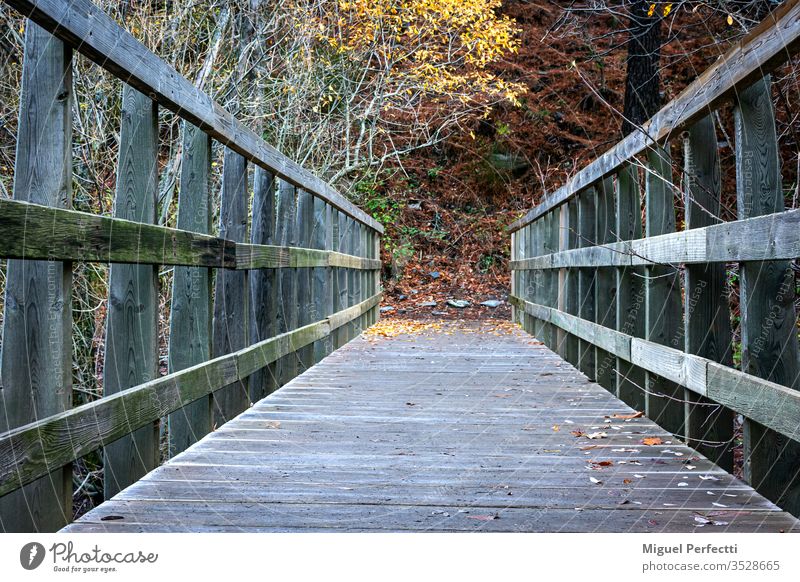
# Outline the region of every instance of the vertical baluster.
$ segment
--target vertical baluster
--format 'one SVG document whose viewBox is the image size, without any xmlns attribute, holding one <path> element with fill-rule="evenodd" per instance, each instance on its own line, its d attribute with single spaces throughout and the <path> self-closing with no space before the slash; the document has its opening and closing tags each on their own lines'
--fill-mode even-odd
<svg viewBox="0 0 800 582">
<path fill-rule="evenodd" d="M 110 267 L 104 369 L 104 395 L 110 395 L 153 379 L 158 375 L 158 342 L 157 315 L 158 299 L 157 268 L 152 265 L 114 264 Z M 114 217 L 152 224 L 155 220 L 157 189 L 157 159 L 158 143 L 157 106 L 150 98 L 125 84 L 123 91 L 120 141 L 114 209 Z M 159 465 L 159 434 L 157 421 L 104 447 L 104 478 L 105 498 L 109 499 Z"/>
<path fill-rule="evenodd" d="M 645 309 L 644 284 L 644 271 L 642 267 L 628 267 L 616 268 L 616 284 L 617 288 L 616 301 L 616 329 L 627 335 L 644 338 Z M 642 235 L 642 222 L 640 192 L 636 167 L 628 163 L 617 173 L 616 210 L 616 240 L 621 241 L 639 239 Z M 616 358 L 616 395 L 634 409 L 644 412 L 645 406 L 645 374 L 643 369 L 635 366 L 623 359 Z"/>
<path fill-rule="evenodd" d="M 578 248 L 578 199 L 573 199 L 566 204 L 566 228 L 562 234 L 563 246 L 565 250 Z M 568 267 L 565 271 L 565 284 L 564 291 L 565 297 L 564 310 L 571 315 L 578 315 L 579 307 L 578 282 L 578 269 Z M 565 359 L 576 367 L 579 362 L 579 344 L 577 336 L 567 333 L 564 351 Z"/>
<path fill-rule="evenodd" d="M 543 252 L 543 220 L 541 217 L 529 226 L 529 230 L 526 236 L 526 257 L 532 258 L 540 256 Z M 525 285 L 528 296 L 533 303 L 540 304 L 544 302 L 542 293 L 544 277 L 544 271 L 540 269 L 526 272 L 526 281 Z M 528 332 L 533 334 L 538 340 L 544 342 L 543 331 L 544 330 L 542 321 L 526 314 L 525 317 L 528 322 Z"/>
<path fill-rule="evenodd" d="M 349 294 L 348 287 L 349 280 L 348 275 L 349 269 L 341 267 L 337 269 L 337 294 L 335 298 L 336 302 L 336 312 L 340 311 L 348 307 L 348 298 Z M 348 229 L 349 225 L 347 217 L 343 212 L 338 212 L 338 251 L 344 254 L 348 254 L 349 248 L 349 233 Z M 338 328 L 336 332 L 336 348 L 340 347 L 348 341 L 348 328 L 346 325 Z"/>
<path fill-rule="evenodd" d="M 372 234 L 373 246 L 372 258 L 378 260 L 380 259 L 380 236 L 379 231 L 371 230 Z M 373 281 L 372 290 L 372 295 L 378 294 L 381 290 L 381 273 L 380 269 L 377 269 L 372 272 Z M 376 305 L 373 309 L 372 325 L 378 322 L 380 315 L 380 305 Z"/>
<path fill-rule="evenodd" d="M 279 179 L 276 219 L 276 240 L 283 246 L 297 246 L 296 218 L 297 210 L 297 199 L 295 186 L 285 181 Z M 277 333 L 282 334 L 291 331 L 297 327 L 298 304 L 296 286 L 296 268 L 281 268 L 278 277 L 279 288 L 278 295 L 280 304 L 277 311 Z M 291 352 L 277 361 L 276 370 L 280 386 L 284 385 L 296 375 L 297 365 L 297 356 Z"/>
<path fill-rule="evenodd" d="M 614 267 L 601 267 L 596 269 L 595 290 L 595 316 L 598 324 L 611 329 L 616 329 L 616 273 Z M 606 178 L 598 185 L 597 194 L 597 211 L 596 234 L 598 245 L 605 245 L 615 242 L 615 212 L 614 189 L 612 178 Z M 594 376 L 597 382 L 611 392 L 616 393 L 615 356 L 597 346 L 595 350 L 595 372 Z"/>
<path fill-rule="evenodd" d="M 297 300 L 299 307 L 297 317 L 297 326 L 302 327 L 315 321 L 313 294 L 313 274 L 311 268 L 297 268 Z M 297 193 L 298 199 L 298 207 L 296 219 L 296 226 L 298 234 L 298 246 L 305 248 L 311 248 L 313 235 L 314 219 L 313 196 L 304 189 L 298 189 Z M 297 351 L 298 373 L 301 373 L 313 365 L 313 346 L 309 345 L 301 348 Z"/>
<path fill-rule="evenodd" d="M 219 269 L 216 274 L 214 308 L 212 328 L 212 356 L 216 357 L 242 349 L 248 345 L 248 294 L 247 272 L 230 269 Z M 224 154 L 219 223 L 219 236 L 233 242 L 244 242 L 248 239 L 247 226 L 248 213 L 247 164 L 245 157 L 226 147 Z M 220 426 L 248 408 L 250 403 L 247 381 L 243 379 L 214 392 L 214 424 Z"/>
<path fill-rule="evenodd" d="M 315 322 L 324 319 L 333 313 L 333 301 L 331 283 L 332 267 L 314 267 L 312 274 L 312 282 L 313 286 L 312 295 L 314 306 L 311 321 Z M 321 250 L 330 250 L 332 245 L 331 208 L 324 200 L 315 197 L 313 201 L 313 217 L 314 221 L 312 237 L 312 247 Z M 332 337 L 330 335 L 313 343 L 313 362 L 317 363 L 332 351 Z"/>
<path fill-rule="evenodd" d="M 168 357 L 168 371 L 172 373 L 209 360 L 211 356 L 211 270 L 205 267 L 178 267 L 174 268 L 170 321 L 170 337 Z M 211 233 L 211 207 L 210 186 L 211 142 L 209 137 L 197 127 L 185 122 L 183 126 L 183 142 L 177 224 L 178 228 L 203 233 Z M 181 452 L 211 431 L 212 423 L 211 396 L 192 403 L 169 415 L 169 455 L 173 456 Z"/>
<path fill-rule="evenodd" d="M 510 260 L 513 264 L 513 261 L 519 260 L 519 252 L 517 246 L 519 243 L 521 229 L 510 234 Z M 520 297 L 518 280 L 520 271 L 516 269 L 511 269 L 510 286 L 510 297 Z M 519 320 L 517 309 L 512 302 L 511 311 L 511 321 L 516 324 Z"/>
<path fill-rule="evenodd" d="M 740 266 L 740 295 L 742 354 L 742 370 L 748 373 L 794 389 L 800 389 L 800 356 L 798 349 L 796 313 L 794 308 L 795 290 L 794 275 L 789 261 L 744 262 Z M 738 219 L 744 219 L 785 210 L 774 114 L 770 90 L 771 80 L 767 76 L 739 93 L 735 114 Z M 744 419 L 744 475 L 747 481 L 762 494 L 796 515 L 800 514 L 800 444 L 751 420 Z"/>
<path fill-rule="evenodd" d="M 730 319 L 725 278 L 725 265 L 718 263 L 685 266 L 685 351 L 728 365 L 732 365 Z M 685 174 L 684 181 L 687 230 L 719 223 L 721 183 L 717 141 L 713 120 L 710 115 L 695 123 L 687 132 L 684 142 Z M 685 432 L 688 444 L 707 456 L 726 470 L 732 469 L 733 464 L 731 440 L 733 436 L 733 417 L 731 411 L 720 406 L 714 406 L 711 401 L 685 390 L 686 410 Z"/>
<path fill-rule="evenodd" d="M 249 317 L 250 331 L 249 340 L 251 344 L 266 340 L 277 335 L 277 326 L 276 313 L 279 304 L 277 298 L 277 285 L 278 269 L 260 269 L 249 272 L 250 297 L 249 302 L 250 312 Z M 276 205 L 275 178 L 270 172 L 256 165 L 254 172 L 254 187 L 252 217 L 250 240 L 252 244 L 267 245 L 276 245 Z M 248 378 L 251 402 L 257 402 L 277 388 L 274 363 L 264 368 L 257 371 Z"/>
<path fill-rule="evenodd" d="M 357 272 L 356 270 L 352 268 L 348 270 L 347 278 L 348 282 L 347 287 L 348 292 L 347 301 L 348 307 L 353 306 L 357 303 L 359 294 Z M 351 217 L 346 217 L 347 227 L 347 254 L 354 255 L 358 254 L 357 238 L 358 236 L 356 223 Z M 352 340 L 360 331 L 357 320 L 353 320 L 347 324 L 347 341 Z"/>
<path fill-rule="evenodd" d="M 578 244 L 581 248 L 590 247 L 596 244 L 596 219 L 597 199 L 596 190 L 592 187 L 580 193 L 578 199 Z M 596 268 L 579 268 L 578 275 L 579 316 L 584 320 L 595 322 L 595 286 Z M 579 370 L 591 380 L 595 380 L 595 348 L 591 343 L 581 340 L 579 346 Z"/>
<path fill-rule="evenodd" d="M 551 254 L 557 252 L 559 247 L 560 217 L 560 210 L 555 210 L 547 213 L 545 220 L 544 250 L 546 254 Z M 545 280 L 545 300 L 544 304 L 549 307 L 557 308 L 558 304 L 559 280 L 559 273 L 552 269 L 548 269 L 544 271 Z M 557 351 L 558 335 L 557 333 L 558 327 L 548 322 L 544 326 L 545 343 L 553 351 Z"/>
<path fill-rule="evenodd" d="M 71 408 L 72 403 L 71 304 L 71 264 L 54 261 L 8 260 L 6 274 L 0 392 L 0 433 Z M 14 176 L 14 199 L 50 206 L 70 207 L 72 202 L 71 135 L 72 80 L 71 49 L 32 22 L 26 20 L 25 43 Z M 0 498 L 0 532 L 53 532 L 70 522 L 72 515 L 72 469 L 69 465 Z"/>
<path fill-rule="evenodd" d="M 681 350 L 684 344 L 681 305 L 680 271 L 673 265 L 648 265 L 646 269 L 645 288 L 646 316 L 645 331 L 647 340 Z M 646 175 L 646 237 L 675 233 L 676 229 L 671 159 L 668 149 L 659 147 L 648 150 L 648 171 Z M 646 378 L 645 412 L 647 416 L 674 434 L 684 435 L 683 387 L 647 371 Z"/>
</svg>

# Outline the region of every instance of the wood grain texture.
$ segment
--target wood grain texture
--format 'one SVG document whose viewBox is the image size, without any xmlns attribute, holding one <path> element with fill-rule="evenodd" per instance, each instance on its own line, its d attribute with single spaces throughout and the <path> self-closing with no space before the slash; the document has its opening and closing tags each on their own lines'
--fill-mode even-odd
<svg viewBox="0 0 800 582">
<path fill-rule="evenodd" d="M 676 349 L 682 349 L 684 344 L 682 318 L 680 271 L 673 265 L 654 265 L 646 267 L 645 292 L 645 339 Z M 671 159 L 667 146 L 648 149 L 645 185 L 645 231 L 647 238 L 676 232 L 676 224 Z M 679 385 L 651 372 L 647 372 L 646 379 L 645 411 L 647 416 L 672 433 L 679 435 L 684 434 L 684 422 L 683 391 Z"/>
<path fill-rule="evenodd" d="M 597 196 L 595 188 L 589 188 L 580 194 L 578 198 L 578 243 L 580 248 L 587 248 L 596 244 L 596 232 L 595 209 L 597 205 Z M 576 314 L 581 318 L 591 322 L 595 320 L 595 286 L 596 270 L 589 268 L 578 269 L 578 286 L 579 308 Z M 595 349 L 591 343 L 579 340 L 579 359 L 578 369 L 591 380 L 595 380 Z"/>
<path fill-rule="evenodd" d="M 732 362 L 730 319 L 724 265 L 720 264 L 687 265 L 684 273 L 685 279 L 685 351 L 730 366 Z M 714 123 L 710 115 L 699 121 L 687 131 L 684 141 L 684 193 L 687 230 L 719 223 L 721 186 L 720 167 Z M 686 396 L 686 438 L 700 450 L 728 470 L 733 466 L 732 446 L 733 432 L 733 415 L 729 409 L 709 407 L 710 402 L 702 398 L 695 399 L 690 391 Z"/>
<path fill-rule="evenodd" d="M 278 334 L 276 314 L 278 309 L 277 282 L 278 273 L 276 269 L 260 269 L 250 273 L 248 284 L 250 288 L 249 306 L 250 342 L 257 343 Z M 276 183 L 273 175 L 257 166 L 254 173 L 254 190 L 250 242 L 256 245 L 274 245 L 276 241 Z M 251 402 L 257 402 L 278 387 L 274 366 L 269 366 L 255 372 L 248 380 Z"/>
<path fill-rule="evenodd" d="M 115 264 L 110 267 L 103 377 L 103 394 L 107 396 L 155 379 L 158 374 L 158 285 L 156 268 L 151 265 Z M 156 103 L 126 84 L 123 88 L 119 155 L 113 216 L 144 223 L 155 222 L 158 172 L 158 117 Z M 104 447 L 104 495 L 109 498 L 139 479 L 159 464 L 159 419 L 153 419 L 149 426 L 144 426 L 131 434 Z"/>
<path fill-rule="evenodd" d="M 313 310 L 316 315 L 313 319 L 330 316 L 334 312 L 332 283 L 333 271 L 332 267 L 315 267 L 312 272 L 312 292 Z M 316 196 L 313 201 L 313 226 L 311 244 L 315 249 L 331 250 L 333 243 L 332 214 L 330 205 Z M 333 350 L 332 338 L 329 334 L 323 341 L 317 342 L 313 345 L 313 356 L 314 364 L 318 362 Z M 378 292 L 375 288 L 370 296 Z"/>
<path fill-rule="evenodd" d="M 319 318 L 314 312 L 313 291 L 313 279 L 311 269 L 297 270 L 297 278 L 298 326 L 304 326 Z M 302 189 L 297 192 L 298 200 L 297 204 L 296 225 L 299 246 L 308 248 L 312 247 L 314 220 L 313 198 L 310 193 Z M 300 373 L 313 366 L 313 350 L 312 346 L 306 346 L 298 352 L 298 369 Z"/>
<path fill-rule="evenodd" d="M 748 373 L 796 390 L 800 388 L 800 353 L 798 349 L 797 322 L 794 303 L 795 295 L 795 277 L 790 263 L 785 261 L 741 263 L 740 268 L 740 282 L 742 370 Z M 740 93 L 734 113 L 736 142 L 737 192 L 738 218 L 743 219 L 784 211 L 784 203 L 778 144 L 769 78 L 764 78 Z M 743 427 L 744 447 L 744 472 L 746 480 L 762 493 L 796 515 L 800 513 L 800 444 L 749 419 Z"/>
<path fill-rule="evenodd" d="M 298 237 L 296 224 L 297 206 L 297 192 L 294 185 L 279 179 L 276 218 L 276 237 L 280 244 L 287 246 L 297 246 Z M 298 327 L 297 269 L 288 268 L 280 271 L 278 281 L 279 288 L 278 293 L 279 301 L 278 310 L 276 314 L 277 333 L 285 333 Z M 290 354 L 280 359 L 277 363 L 278 384 L 282 386 L 296 376 L 298 360 L 296 354 Z"/>
<path fill-rule="evenodd" d="M 624 266 L 616 269 L 616 330 L 635 337 L 644 337 L 646 317 L 644 271 L 641 267 Z M 638 179 L 638 171 L 634 165 L 624 165 L 616 176 L 615 211 L 615 234 L 618 240 L 633 240 L 642 238 L 642 209 Z M 646 383 L 644 370 L 619 359 L 616 363 L 615 375 L 617 396 L 637 411 L 644 411 L 646 406 L 644 388 Z"/>
<path fill-rule="evenodd" d="M 0 497 L 5 495 L 61 466 L 102 446 L 106 446 L 135 430 L 152 424 L 156 420 L 199 400 L 206 400 L 213 391 L 249 377 L 256 371 L 297 350 L 318 340 L 379 304 L 381 299 L 380 293 L 357 305 L 307 326 L 270 338 L 237 351 L 128 389 L 90 403 L 31 423 L 0 435 Z"/>
<path fill-rule="evenodd" d="M 599 325 L 611 329 L 616 329 L 616 274 L 613 268 L 596 268 L 595 283 L 595 320 Z M 613 182 L 612 178 L 606 178 L 596 190 L 597 194 L 596 224 L 595 228 L 598 246 L 615 242 L 615 195 Z M 597 349 L 595 355 L 595 371 L 594 376 L 597 382 L 611 392 L 616 392 L 616 386 L 615 361 L 611 354 L 601 349 Z"/>
<path fill-rule="evenodd" d="M 686 129 L 726 101 L 734 98 L 741 91 L 788 60 L 800 47 L 800 1 L 789 0 L 767 17 L 690 84 L 681 94 L 666 105 L 648 121 L 644 123 L 641 130 L 633 132 L 574 176 L 567 184 L 545 198 L 543 202 L 507 228 L 512 231 L 519 229 L 570 199 L 583 189 L 616 172 L 620 167 L 655 144 L 662 143 Z"/>
<path fill-rule="evenodd" d="M 71 305 L 71 265 L 58 262 L 50 247 L 44 261 L 9 260 L 6 265 L 0 381 L 0 433 L 70 408 L 72 404 Z M 14 199 L 56 207 L 70 207 L 72 200 L 71 183 L 71 107 L 73 102 L 71 50 L 34 23 L 26 27 L 14 176 Z M 72 467 L 53 466 L 54 473 L 21 490 L 0 499 L 0 532 L 53 532 L 72 519 Z M 3 228 L 3 238 L 20 236 Z"/>
<path fill-rule="evenodd" d="M 248 344 L 249 323 L 247 319 L 249 294 L 247 275 L 245 271 L 219 270 L 216 275 L 212 327 L 212 357 L 218 357 L 242 349 Z M 236 242 L 245 242 L 248 237 L 248 219 L 249 203 L 246 159 L 230 148 L 224 148 L 222 187 L 219 216 L 219 237 Z M 246 379 L 242 379 L 215 392 L 213 396 L 213 421 L 217 428 L 250 406 L 249 392 Z"/>
<path fill-rule="evenodd" d="M 632 410 L 541 345 L 533 345 L 521 331 L 497 332 L 494 325 L 444 328 L 448 331 L 353 341 L 110 502 L 82 517 L 66 531 L 552 531 L 657 531 L 661 532 L 786 531 L 797 528 L 797 521 L 644 418 L 625 421 L 612 415 L 630 415 Z M 603 425 L 609 437 L 595 441 L 576 437 L 569 431 Z M 696 516 L 711 514 L 724 525 L 699 527 Z M 660 436 L 664 444 L 650 447 L 640 444 L 643 435 Z M 608 467 L 591 468 L 601 460 L 612 462 Z M 113 521 L 103 520 L 108 514 L 122 517 Z"/>
<path fill-rule="evenodd" d="M 332 186 L 285 156 L 268 144 L 210 97 L 144 46 L 89 0 L 73 0 L 66 2 L 59 0 L 5 0 L 8 4 L 50 32 L 71 44 L 78 51 L 128 84 L 149 95 L 161 105 L 187 121 L 199 127 L 213 138 L 252 162 L 299 187 L 309 190 L 354 218 L 381 232 L 384 227 L 337 192 Z"/>
<path fill-rule="evenodd" d="M 211 359 L 211 326 L 212 316 L 211 293 L 211 270 L 203 267 L 175 267 L 173 276 L 168 361 L 168 372 L 173 373 Z M 211 232 L 212 215 L 210 181 L 211 159 L 211 143 L 207 135 L 190 124 L 184 123 L 180 186 L 178 204 L 177 226 L 182 229 L 207 234 Z M 174 456 L 210 432 L 212 427 L 212 414 L 211 399 L 206 397 L 168 416 L 169 438 L 169 455 Z"/>
</svg>

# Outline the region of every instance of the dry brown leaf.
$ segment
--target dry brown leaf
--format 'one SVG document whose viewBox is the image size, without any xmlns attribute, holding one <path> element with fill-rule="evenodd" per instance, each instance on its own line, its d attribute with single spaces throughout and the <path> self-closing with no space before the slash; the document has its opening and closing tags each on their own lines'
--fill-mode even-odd
<svg viewBox="0 0 800 582">
<path fill-rule="evenodd" d="M 499 519 L 499 517 L 495 515 L 474 515 L 470 516 L 467 516 L 468 519 L 472 519 L 482 521 L 489 521 L 497 519 Z"/>
<path fill-rule="evenodd" d="M 615 414 L 611 417 L 613 418 L 620 419 L 626 419 L 624 420 L 631 419 L 639 418 L 643 416 L 644 416 L 644 412 L 640 411 L 633 414 Z"/>
<path fill-rule="evenodd" d="M 659 437 L 646 437 L 641 440 L 642 444 L 649 446 L 653 446 L 662 444 L 663 440 Z"/>
<path fill-rule="evenodd" d="M 583 430 L 577 429 L 570 432 L 576 437 L 580 437 L 585 435 L 585 433 Z"/>
</svg>

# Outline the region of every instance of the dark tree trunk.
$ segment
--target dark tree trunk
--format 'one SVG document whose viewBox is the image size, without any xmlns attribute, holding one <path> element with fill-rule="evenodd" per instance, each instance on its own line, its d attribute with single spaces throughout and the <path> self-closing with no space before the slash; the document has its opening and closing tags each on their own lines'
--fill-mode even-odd
<svg viewBox="0 0 800 582">
<path fill-rule="evenodd" d="M 647 0 L 634 0 L 631 7 L 629 24 L 630 36 L 627 46 L 628 50 L 626 82 L 624 105 L 623 135 L 630 133 L 634 128 L 639 126 L 657 112 L 661 104 L 659 75 L 661 40 L 661 16 L 657 9 L 651 17 L 647 15 L 651 3 Z"/>
</svg>

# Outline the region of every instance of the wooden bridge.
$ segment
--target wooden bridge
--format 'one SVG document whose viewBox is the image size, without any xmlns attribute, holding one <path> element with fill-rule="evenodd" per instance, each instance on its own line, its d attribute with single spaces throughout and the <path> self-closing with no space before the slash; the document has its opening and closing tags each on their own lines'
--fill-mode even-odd
<svg viewBox="0 0 800 582">
<path fill-rule="evenodd" d="M 0 254 L 8 259 L 3 336 L 0 435 L 0 525 L 4 531 L 297 531 L 303 530 L 578 531 L 797 531 L 800 511 L 800 364 L 791 262 L 800 256 L 800 210 L 785 211 L 769 74 L 790 59 L 800 43 L 800 3 L 788 2 L 638 131 L 619 143 L 511 226 L 513 323 L 433 326 L 420 333 L 388 337 L 363 331 L 377 322 L 380 295 L 378 242 L 383 227 L 321 180 L 280 154 L 138 42 L 88 0 L 5 1 L 28 17 L 13 200 L 0 200 Z M 114 217 L 70 210 L 71 78 L 73 51 L 84 55 L 123 80 L 123 109 Z M 74 261 L 111 263 L 103 398 L 72 408 L 70 264 Z M 155 225 L 158 106 L 185 119 L 177 230 Z M 712 110 L 733 100 L 736 126 L 737 221 L 720 220 L 721 171 Z M 102 447 L 107 501 L 71 525 L 72 462 Z M 158 374 L 156 268 L 173 267 L 168 374 Z M 742 367 L 734 365 L 725 264 L 739 264 Z M 212 209 L 209 178 L 213 140 L 225 146 L 220 209 Z M 744 481 L 732 477 L 736 414 L 743 418 Z M 669 145 L 683 141 L 683 178 L 675 181 Z M 167 426 L 169 460 L 160 466 L 159 427 Z M 686 229 L 676 229 L 675 191 L 683 197 Z M 219 214 L 217 233 L 212 235 L 211 217 Z"/>
</svg>

